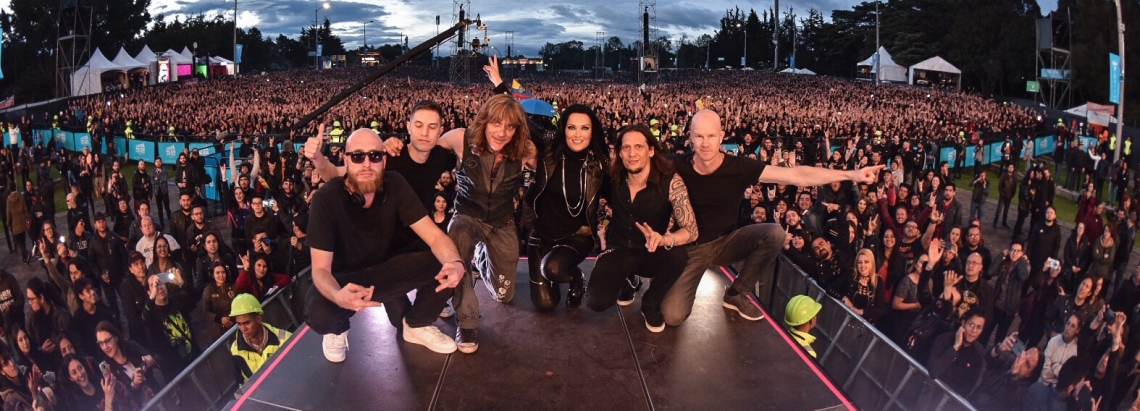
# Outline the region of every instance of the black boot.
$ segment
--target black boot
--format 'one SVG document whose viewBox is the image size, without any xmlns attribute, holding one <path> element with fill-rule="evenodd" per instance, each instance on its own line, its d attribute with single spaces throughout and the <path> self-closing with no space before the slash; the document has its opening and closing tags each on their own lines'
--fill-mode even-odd
<svg viewBox="0 0 1140 411">
<path fill-rule="evenodd" d="M 577 278 L 570 283 L 568 291 L 566 304 L 568 309 L 575 309 L 580 307 L 586 291 L 583 279 Z"/>
<path fill-rule="evenodd" d="M 548 312 L 553 310 L 559 303 L 561 295 L 560 288 L 558 285 L 546 280 L 536 281 L 532 279 L 530 291 L 531 299 L 536 309 L 540 312 Z"/>
</svg>

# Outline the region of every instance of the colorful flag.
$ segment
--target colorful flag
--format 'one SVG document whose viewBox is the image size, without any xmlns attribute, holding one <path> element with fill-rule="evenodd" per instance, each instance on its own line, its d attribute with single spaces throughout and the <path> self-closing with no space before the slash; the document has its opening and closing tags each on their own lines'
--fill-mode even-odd
<svg viewBox="0 0 1140 411">
<path fill-rule="evenodd" d="M 14 104 L 14 95 L 13 95 L 2 101 L 0 101 L 0 109 L 5 109 L 13 106 Z"/>
</svg>

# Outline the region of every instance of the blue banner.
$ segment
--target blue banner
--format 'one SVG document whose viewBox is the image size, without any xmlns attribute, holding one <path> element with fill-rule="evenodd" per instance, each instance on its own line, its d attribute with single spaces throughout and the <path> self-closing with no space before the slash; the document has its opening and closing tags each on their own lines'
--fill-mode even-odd
<svg viewBox="0 0 1140 411">
<path fill-rule="evenodd" d="M 116 136 L 113 139 L 115 147 L 115 151 L 118 156 L 123 157 L 127 156 L 127 141 L 125 137 Z M 106 142 L 104 142 L 104 153 L 107 153 L 106 146 Z"/>
<path fill-rule="evenodd" d="M 85 148 L 91 149 L 91 151 L 95 151 L 91 139 L 91 134 L 84 132 L 82 133 L 73 133 L 73 151 L 81 151 Z"/>
<path fill-rule="evenodd" d="M 1094 147 L 1098 144 L 1099 140 L 1095 137 L 1087 136 L 1079 136 L 1079 142 L 1084 145 L 1084 151 Z"/>
<path fill-rule="evenodd" d="M 241 64 L 242 60 L 243 44 L 236 44 L 236 48 L 235 63 L 237 64 Z"/>
<path fill-rule="evenodd" d="M 1001 148 L 1005 141 L 1000 141 L 988 145 L 989 149 L 989 163 L 999 163 L 1002 161 L 1003 153 L 1001 152 Z"/>
<path fill-rule="evenodd" d="M 965 166 L 973 166 L 975 163 L 975 159 L 974 155 L 977 150 L 976 146 L 967 146 L 966 149 L 966 153 Z M 983 150 L 984 152 L 984 147 Z"/>
<path fill-rule="evenodd" d="M 11 147 L 13 146 L 18 147 L 22 147 L 22 137 L 21 133 L 17 132 L 7 132 L 9 133 L 4 133 L 2 147 Z"/>
<path fill-rule="evenodd" d="M 158 156 L 163 159 L 164 164 L 170 164 L 172 165 L 177 164 L 177 160 L 185 145 L 184 143 L 174 142 L 175 143 L 167 142 L 159 142 L 157 143 Z"/>
<path fill-rule="evenodd" d="M 154 142 L 141 140 L 131 140 L 128 144 L 129 159 L 136 161 L 141 160 L 151 162 L 155 159 L 155 151 Z"/>
<path fill-rule="evenodd" d="M 1056 138 L 1052 135 L 1047 135 L 1036 138 L 1033 155 L 1038 156 L 1052 154 L 1055 150 Z"/>
<path fill-rule="evenodd" d="M 44 144 L 48 143 L 52 138 L 52 130 L 42 129 L 33 130 L 32 137 L 32 145 Z"/>
<path fill-rule="evenodd" d="M 1109 102 L 1116 104 L 1120 104 L 1121 84 L 1123 80 L 1122 72 L 1122 64 L 1120 56 L 1114 53 L 1109 53 L 1109 63 L 1110 71 L 1109 75 L 1110 87 L 1109 86 L 1110 91 Z"/>
<path fill-rule="evenodd" d="M 952 168 L 956 164 L 955 161 L 957 150 L 952 146 L 947 147 L 941 147 L 939 153 L 938 159 L 939 163 L 935 165 L 936 167 L 940 166 L 941 161 L 950 164 Z"/>
<path fill-rule="evenodd" d="M 220 201 L 221 199 L 218 189 L 219 185 L 219 174 L 218 176 L 219 168 L 215 165 L 207 165 L 203 168 L 207 174 L 211 178 L 210 183 L 205 185 L 205 197 L 210 200 Z"/>
</svg>

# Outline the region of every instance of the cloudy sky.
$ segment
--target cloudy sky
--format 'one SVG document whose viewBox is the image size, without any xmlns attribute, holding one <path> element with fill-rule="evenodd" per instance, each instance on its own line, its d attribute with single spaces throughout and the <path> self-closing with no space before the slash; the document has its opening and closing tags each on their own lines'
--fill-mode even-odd
<svg viewBox="0 0 1140 411">
<path fill-rule="evenodd" d="M 397 42 L 401 34 L 409 36 L 409 44 L 413 46 L 436 35 L 435 16 L 440 15 L 441 27 L 449 26 L 452 18 L 452 2 L 448 0 L 328 0 L 329 9 L 322 9 L 323 0 L 239 0 L 238 25 L 244 28 L 256 26 L 265 34 L 275 37 L 280 33 L 295 37 L 302 27 L 312 24 L 317 9 L 322 22 L 327 15 L 335 32 L 350 49 L 361 46 L 365 39 L 364 22 L 372 21 L 367 27 L 367 42 L 372 45 Z M 626 44 L 637 38 L 639 15 L 635 0 L 581 0 L 573 2 L 549 2 L 529 0 L 501 0 L 491 1 L 473 0 L 471 5 L 488 27 L 491 43 L 505 55 L 504 32 L 513 30 L 516 53 L 533 56 L 544 43 L 576 39 L 582 41 L 589 47 L 594 43 L 596 31 L 604 31 L 607 38 L 617 34 Z M 691 37 L 704 33 L 712 33 L 719 25 L 719 19 L 727 10 L 738 6 L 745 11 L 750 8 L 765 9 L 772 7 L 771 1 L 710 0 L 663 0 L 658 2 L 656 15 L 660 34 L 676 40 L 684 33 Z M 227 18 L 232 18 L 234 0 L 151 0 L 150 14 L 165 14 L 168 20 L 189 15 L 226 13 Z M 849 8 L 863 0 L 783 0 L 780 5 L 782 10 L 793 9 L 802 16 L 811 8 L 822 9 L 828 18 L 831 10 Z M 1056 0 L 1038 0 L 1044 12 L 1056 9 Z M 8 0 L 0 0 L 0 6 L 7 8 Z"/>
</svg>

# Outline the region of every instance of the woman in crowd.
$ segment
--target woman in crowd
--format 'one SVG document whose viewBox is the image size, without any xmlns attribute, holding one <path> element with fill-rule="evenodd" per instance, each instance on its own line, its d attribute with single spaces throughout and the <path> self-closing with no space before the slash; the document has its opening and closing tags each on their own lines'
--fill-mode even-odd
<svg viewBox="0 0 1140 411">
<path fill-rule="evenodd" d="M 248 242 L 245 233 L 245 220 L 253 213 L 250 201 L 246 194 L 249 188 L 245 187 L 239 186 L 232 189 L 232 195 L 226 197 L 227 203 L 227 220 L 231 233 L 231 243 L 235 248 L 234 252 L 240 254 L 245 253 L 243 249 Z"/>
<path fill-rule="evenodd" d="M 168 380 L 174 377 L 163 375 L 153 354 L 148 350 L 134 341 L 122 337 L 117 327 L 108 322 L 102 321 L 96 327 L 96 339 L 102 351 L 102 361 L 106 361 L 110 366 L 111 372 L 120 383 L 124 384 L 144 403 L 151 398 L 158 389 Z"/>
<path fill-rule="evenodd" d="M 268 256 L 259 253 L 253 256 L 253 269 L 252 274 L 249 270 L 250 264 L 250 256 L 248 255 L 241 257 L 244 268 L 239 275 L 236 283 L 233 289 L 238 293 L 250 293 L 260 300 L 266 298 L 271 291 L 285 287 L 290 283 L 291 279 L 287 275 L 276 273 L 270 273 L 270 265 Z"/>
<path fill-rule="evenodd" d="M 1090 264 L 1088 268 L 1088 275 L 1094 275 L 1102 279 L 1110 279 L 1109 274 L 1113 268 L 1113 262 L 1115 257 L 1116 247 L 1113 230 L 1109 229 L 1105 229 L 1098 240 L 1093 245 L 1091 252 Z"/>
<path fill-rule="evenodd" d="M 430 216 L 432 220 L 439 228 L 445 232 L 450 223 L 452 215 L 451 207 L 446 194 L 443 192 L 436 192 L 433 197 L 433 202 Z"/>
<path fill-rule="evenodd" d="M 206 287 L 202 296 L 202 306 L 215 336 L 219 336 L 234 325 L 233 318 L 229 317 L 230 305 L 237 293 L 229 281 L 229 267 L 220 261 L 211 264 L 209 269 L 212 274 L 211 281 Z"/>
<path fill-rule="evenodd" d="M 170 245 L 165 236 L 158 236 L 155 241 L 154 250 L 154 259 L 148 269 L 149 274 L 171 273 L 174 276 L 170 284 L 179 289 L 193 289 L 193 284 L 186 282 L 190 279 L 190 273 L 186 272 L 182 265 L 173 255 L 170 249 Z"/>
<path fill-rule="evenodd" d="M 1089 259 L 1092 247 L 1088 239 L 1084 236 L 1085 230 L 1085 223 L 1079 222 L 1067 240 L 1064 247 L 1060 285 L 1069 292 L 1074 292 L 1070 285 L 1074 279 L 1078 278 L 1084 275 L 1089 265 Z"/>
<path fill-rule="evenodd" d="M 90 358 L 73 355 L 64 357 L 63 368 L 67 373 L 68 379 L 66 401 L 72 410 L 121 411 L 132 411 L 139 410 L 145 402 L 139 401 L 127 386 L 116 379 L 112 372 L 96 372 L 97 368 Z"/>
<path fill-rule="evenodd" d="M 594 248 L 594 229 L 598 226 L 597 211 L 608 158 L 601 123 L 590 108 L 582 105 L 571 105 L 561 112 L 557 133 L 543 150 L 537 165 L 535 182 L 530 185 L 526 198 L 535 224 L 528 240 L 528 260 L 531 283 L 531 300 L 539 311 L 553 311 L 561 298 L 561 283 L 569 284 L 566 300 L 567 308 L 578 308 L 586 293 L 584 276 L 578 266 Z"/>
<path fill-rule="evenodd" d="M 861 249 L 856 253 L 854 274 L 843 281 L 838 281 L 832 294 L 842 296 L 842 302 L 856 313 L 872 323 L 876 322 L 887 310 L 885 288 L 875 271 L 874 253 L 868 249 Z"/>
</svg>

